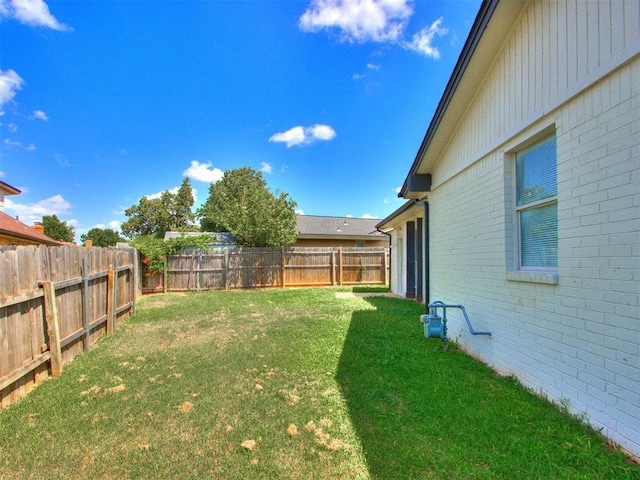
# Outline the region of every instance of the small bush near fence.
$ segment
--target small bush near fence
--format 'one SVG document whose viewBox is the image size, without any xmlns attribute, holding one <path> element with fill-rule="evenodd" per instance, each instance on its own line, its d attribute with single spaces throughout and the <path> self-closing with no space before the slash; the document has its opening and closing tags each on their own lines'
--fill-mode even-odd
<svg viewBox="0 0 640 480">
<path fill-rule="evenodd" d="M 188 254 L 167 256 L 165 272 L 147 275 L 144 279 L 142 290 L 146 293 L 157 292 L 277 287 L 295 287 L 349 285 L 388 285 L 389 271 L 389 248 L 313 248 L 297 247 L 284 249 L 280 248 L 240 248 L 221 251 L 198 251 Z"/>
<path fill-rule="evenodd" d="M 101 335 L 111 332 L 120 319 L 133 313 L 137 287 L 137 252 L 133 249 L 28 246 L 30 247 L 0 247 L 0 407 L 5 407 L 27 394 L 34 386 L 50 375 L 59 375 L 64 365 L 80 353 L 88 350 Z"/>
</svg>

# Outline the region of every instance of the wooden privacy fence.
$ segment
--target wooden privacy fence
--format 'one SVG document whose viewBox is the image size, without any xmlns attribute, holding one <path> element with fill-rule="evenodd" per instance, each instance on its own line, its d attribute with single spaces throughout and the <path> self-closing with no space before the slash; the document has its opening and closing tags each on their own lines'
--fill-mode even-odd
<svg viewBox="0 0 640 480">
<path fill-rule="evenodd" d="M 0 406 L 5 407 L 27 394 L 34 386 L 50 375 L 55 376 L 60 374 L 64 365 L 81 352 L 88 351 L 96 340 L 105 333 L 111 333 L 121 318 L 134 312 L 137 287 L 137 252 L 133 249 L 28 246 L 24 247 L 0 247 Z"/>
<path fill-rule="evenodd" d="M 327 286 L 336 285 L 389 285 L 389 249 L 377 247 L 363 248 L 324 248 L 297 247 L 288 249 L 274 248 L 237 248 L 219 252 L 201 251 L 180 255 L 167 256 L 164 273 L 144 277 L 142 289 L 143 293 L 178 291 L 280 287 Z"/>
</svg>

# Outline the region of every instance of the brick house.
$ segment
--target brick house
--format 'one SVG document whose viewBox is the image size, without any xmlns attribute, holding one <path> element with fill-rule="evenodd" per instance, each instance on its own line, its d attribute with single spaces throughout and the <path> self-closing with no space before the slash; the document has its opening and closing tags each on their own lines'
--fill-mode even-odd
<svg viewBox="0 0 640 480">
<path fill-rule="evenodd" d="M 17 195 L 21 193 L 20 190 L 4 182 L 0 181 L 0 246 L 5 245 L 61 245 L 59 242 L 45 235 L 43 226 L 40 224 L 31 227 L 8 215 L 4 211 L 4 197 L 10 195 Z"/>
<path fill-rule="evenodd" d="M 490 331 L 492 336 L 472 335 L 460 314 L 449 315 L 449 334 L 465 349 L 501 373 L 514 375 L 528 388 L 568 408 L 632 454 L 640 455 L 640 12 L 640 1 L 485 0 L 399 194 L 408 202 L 376 226 L 391 235 L 392 259 L 391 287 L 394 292 L 423 298 L 426 304 L 435 300 L 464 305 L 476 328 Z"/>
</svg>

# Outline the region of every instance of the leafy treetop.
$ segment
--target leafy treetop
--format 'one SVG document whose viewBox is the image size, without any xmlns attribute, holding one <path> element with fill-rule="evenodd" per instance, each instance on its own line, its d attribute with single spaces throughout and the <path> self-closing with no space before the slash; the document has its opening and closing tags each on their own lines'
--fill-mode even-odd
<svg viewBox="0 0 640 480">
<path fill-rule="evenodd" d="M 92 228 L 87 233 L 80 236 L 80 239 L 85 246 L 87 240 L 91 240 L 93 245 L 97 247 L 108 247 L 115 246 L 119 242 L 125 241 L 119 234 L 119 233 L 111 229 Z"/>
<path fill-rule="evenodd" d="M 122 223 L 121 228 L 123 235 L 132 239 L 138 236 L 154 235 L 158 238 L 162 238 L 166 231 L 198 231 L 195 222 L 195 215 L 192 211 L 194 200 L 189 178 L 185 177 L 179 189 L 175 194 L 169 191 L 163 191 L 159 198 L 142 197 L 138 204 L 124 210 L 128 220 Z"/>
<path fill-rule="evenodd" d="M 60 221 L 56 215 L 45 216 L 42 217 L 42 222 L 44 229 L 44 234 L 55 240 L 66 242 L 74 242 L 75 230 L 72 225 L 68 225 L 66 221 Z"/>
<path fill-rule="evenodd" d="M 254 247 L 287 246 L 294 244 L 297 238 L 295 209 L 296 203 L 285 193 L 271 193 L 261 173 L 247 167 L 242 167 L 225 171 L 223 178 L 209 187 L 209 196 L 197 213 L 201 220 L 201 229 L 205 231 L 229 231 L 236 237 L 239 245 Z"/>
</svg>

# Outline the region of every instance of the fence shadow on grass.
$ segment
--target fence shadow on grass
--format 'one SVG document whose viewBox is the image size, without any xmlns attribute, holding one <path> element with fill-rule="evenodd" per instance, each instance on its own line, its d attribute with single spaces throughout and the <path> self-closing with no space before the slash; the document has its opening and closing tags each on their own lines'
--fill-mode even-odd
<svg viewBox="0 0 640 480">
<path fill-rule="evenodd" d="M 365 297 L 371 308 L 358 311 L 353 314 L 338 366 L 337 378 L 353 424 L 363 449 L 371 477 L 375 479 L 455 478 L 634 478 L 639 472 L 625 464 L 623 456 L 607 448 L 604 440 L 595 432 L 524 389 L 512 378 L 500 377 L 487 367 L 452 346 L 445 352 L 441 340 L 424 338 L 419 317 L 425 306 L 412 301 L 387 297 Z"/>
</svg>

